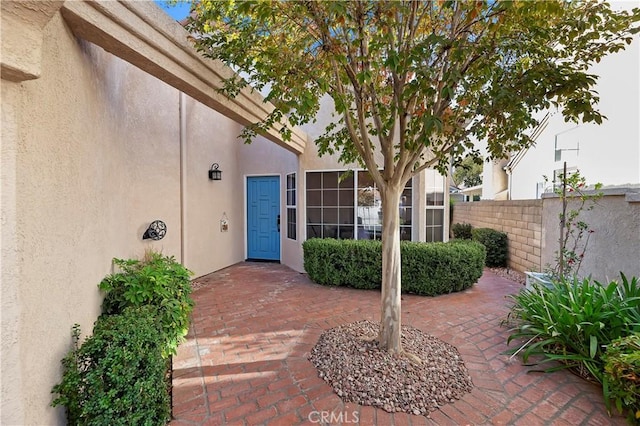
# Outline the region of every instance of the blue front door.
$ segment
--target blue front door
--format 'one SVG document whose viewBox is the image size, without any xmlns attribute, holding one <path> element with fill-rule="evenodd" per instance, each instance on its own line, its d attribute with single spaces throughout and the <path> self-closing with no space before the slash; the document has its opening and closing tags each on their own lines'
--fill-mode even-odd
<svg viewBox="0 0 640 426">
<path fill-rule="evenodd" d="M 279 176 L 266 176 L 264 177 L 247 177 L 247 255 L 248 259 L 280 261 L 280 211 Z"/>
</svg>

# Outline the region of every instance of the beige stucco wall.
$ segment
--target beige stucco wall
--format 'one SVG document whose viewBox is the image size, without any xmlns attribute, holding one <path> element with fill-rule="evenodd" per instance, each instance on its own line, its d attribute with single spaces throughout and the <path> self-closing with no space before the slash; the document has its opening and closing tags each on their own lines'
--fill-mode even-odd
<svg viewBox="0 0 640 426">
<path fill-rule="evenodd" d="M 303 239 L 302 214 L 299 204 L 297 208 L 297 240 L 287 238 L 286 182 L 286 175 L 290 173 L 296 173 L 296 181 L 298 200 L 303 194 L 300 178 L 298 156 L 269 141 L 262 137 L 256 137 L 252 144 L 244 144 L 238 139 L 238 155 L 241 174 L 239 181 L 243 186 L 234 196 L 242 200 L 243 206 L 246 205 L 246 180 L 247 176 L 268 175 L 278 176 L 280 180 L 280 214 L 281 218 L 280 237 L 280 246 L 281 250 L 280 257 L 282 263 L 298 271 L 303 272 L 302 250 L 301 245 Z M 246 221 L 246 211 L 243 207 L 243 211 L 232 219 L 236 222 Z M 242 255 L 246 258 L 246 244 L 244 244 L 245 250 Z M 243 243 L 247 238 L 246 233 L 242 237 Z"/>
<path fill-rule="evenodd" d="M 590 236 L 582 265 L 578 274 L 583 277 L 591 275 L 594 279 L 604 282 L 619 278 L 620 271 L 630 278 L 634 276 L 640 277 L 640 187 L 636 186 L 630 187 L 624 187 L 605 190 L 605 196 L 599 200 L 592 210 L 583 210 L 579 217 L 583 221 L 587 223 L 594 231 Z M 555 265 L 554 254 L 558 249 L 559 227 L 558 217 L 561 207 L 561 199 L 551 195 L 543 199 L 543 208 L 542 219 L 543 223 L 542 244 L 542 265 Z M 569 209 L 577 208 L 576 204 L 570 202 Z"/>
<path fill-rule="evenodd" d="M 197 277 L 238 262 L 244 259 L 244 248 L 243 241 L 244 229 L 242 193 L 242 171 L 237 150 L 241 145 L 237 137 L 241 130 L 240 126 L 185 95 L 186 117 L 186 172 L 184 232 L 185 248 L 185 264 Z M 208 179 L 208 171 L 214 163 L 218 163 L 222 174 L 222 181 L 212 181 Z M 219 222 L 225 214 L 229 221 L 228 231 L 222 233 Z"/>
<path fill-rule="evenodd" d="M 316 116 L 316 121 L 305 124 L 302 128 L 308 136 L 308 142 L 304 152 L 300 157 L 300 165 L 303 170 L 330 170 L 354 168 L 359 168 L 358 164 L 341 165 L 338 160 L 340 158 L 338 153 L 332 155 L 328 154 L 321 156 L 318 153 L 318 149 L 314 141 L 323 134 L 326 126 L 330 123 L 339 121 L 339 117 L 335 115 L 332 99 L 328 96 L 321 99 L 320 108 Z M 375 157 L 378 165 L 382 168 L 383 162 L 383 158 L 378 148 Z"/>
<path fill-rule="evenodd" d="M 63 4 L 65 0 L 4 0 L 0 2 L 1 12 L 0 39 L 2 48 L 1 67 L 2 79 L 17 82 L 40 77 L 42 39 L 42 29 Z"/>
<path fill-rule="evenodd" d="M 199 276 L 243 260 L 243 222 L 234 218 L 242 216 L 242 187 L 236 139 L 240 126 L 186 97 L 187 127 L 185 134 L 183 204 L 181 198 L 180 92 L 95 46 L 74 39 L 58 13 L 45 28 L 41 78 L 21 83 L 2 81 L 2 323 L 2 395 L 1 424 L 63 424 L 63 409 L 50 408 L 52 386 L 61 378 L 60 360 L 70 347 L 71 325 L 80 323 L 85 334 L 89 333 L 100 310 L 101 296 L 96 286 L 112 269 L 112 258 L 140 257 L 149 247 L 181 259 L 181 206 L 187 226 L 182 231 L 189 237 L 184 247 L 185 264 Z M 142 241 L 141 237 L 149 223 L 157 218 L 167 222 L 167 236 L 159 242 Z M 219 162 L 224 175 L 221 182 L 208 181 L 207 171 L 213 162 Z M 220 233 L 219 220 L 224 210 L 232 221 L 229 233 Z"/>
</svg>

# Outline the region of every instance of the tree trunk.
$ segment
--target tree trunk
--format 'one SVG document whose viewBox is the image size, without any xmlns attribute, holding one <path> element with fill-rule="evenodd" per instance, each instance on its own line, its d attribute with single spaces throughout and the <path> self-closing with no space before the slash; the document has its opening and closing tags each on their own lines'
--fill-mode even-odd
<svg viewBox="0 0 640 426">
<path fill-rule="evenodd" d="M 567 178 L 567 164 L 565 160 L 563 168 L 563 173 L 561 181 L 562 185 L 562 209 L 560 219 L 560 227 L 559 250 L 559 278 L 564 278 L 564 265 L 565 259 L 564 259 L 566 243 L 566 239 L 565 235 L 567 202 L 566 194 Z"/>
<path fill-rule="evenodd" d="M 387 186 L 381 193 L 383 215 L 382 234 L 382 273 L 381 318 L 379 341 L 381 347 L 392 353 L 402 352 L 401 338 L 401 265 L 399 216 L 399 203 L 403 187 Z"/>
</svg>

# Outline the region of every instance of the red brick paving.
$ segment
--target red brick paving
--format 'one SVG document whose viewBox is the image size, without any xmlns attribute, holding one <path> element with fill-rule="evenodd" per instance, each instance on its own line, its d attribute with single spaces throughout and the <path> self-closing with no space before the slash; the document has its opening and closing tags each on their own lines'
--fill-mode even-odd
<svg viewBox="0 0 640 426">
<path fill-rule="evenodd" d="M 318 375 L 307 357 L 322 331 L 337 325 L 365 319 L 379 321 L 380 292 L 318 286 L 303 275 L 279 264 L 241 263 L 198 279 L 203 285 L 192 294 L 196 303 L 188 341 L 181 346 L 173 361 L 173 426 L 192 425 L 374 425 L 625 425 L 624 418 L 607 416 L 600 389 L 565 371 L 548 374 L 527 373 L 527 367 L 503 354 L 509 332 L 501 323 L 508 312 L 508 295 L 519 291 L 520 285 L 486 271 L 478 283 L 466 291 L 434 298 L 403 294 L 402 316 L 403 321 L 457 347 L 471 374 L 475 389 L 460 400 L 431 413 L 429 418 L 401 413 L 390 414 L 381 409 L 342 402 Z"/>
</svg>

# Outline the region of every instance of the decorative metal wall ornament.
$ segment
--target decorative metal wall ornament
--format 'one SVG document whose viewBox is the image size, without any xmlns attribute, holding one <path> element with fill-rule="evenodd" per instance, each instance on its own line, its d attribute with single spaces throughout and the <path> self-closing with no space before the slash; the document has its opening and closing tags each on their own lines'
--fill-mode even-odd
<svg viewBox="0 0 640 426">
<path fill-rule="evenodd" d="M 163 221 L 159 220 L 154 220 L 149 226 L 145 232 L 142 238 L 144 239 L 161 240 L 166 234 L 167 230 L 167 226 Z"/>
<path fill-rule="evenodd" d="M 222 172 L 219 168 L 219 167 L 218 163 L 213 163 L 209 171 L 209 179 L 217 181 L 221 180 L 221 176 Z"/>
</svg>

